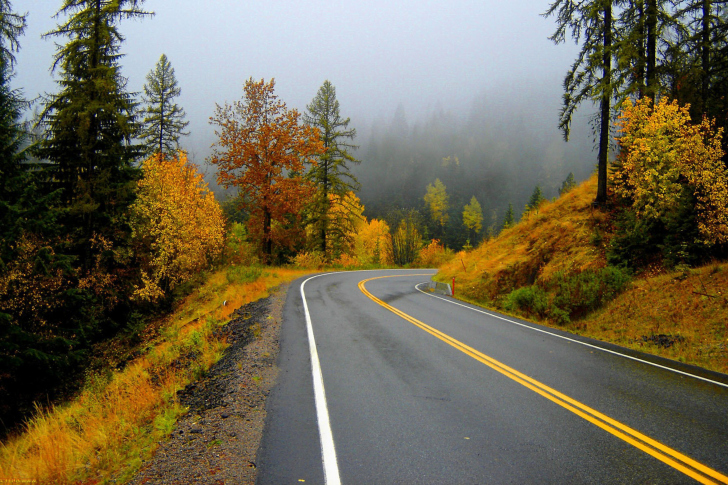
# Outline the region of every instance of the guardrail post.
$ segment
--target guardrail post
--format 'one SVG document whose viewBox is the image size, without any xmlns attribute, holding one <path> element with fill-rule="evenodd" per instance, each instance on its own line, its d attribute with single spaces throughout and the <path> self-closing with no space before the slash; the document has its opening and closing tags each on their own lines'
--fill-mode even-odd
<svg viewBox="0 0 728 485">
<path fill-rule="evenodd" d="M 455 277 L 453 277 L 452 280 L 452 297 L 455 297 Z"/>
</svg>

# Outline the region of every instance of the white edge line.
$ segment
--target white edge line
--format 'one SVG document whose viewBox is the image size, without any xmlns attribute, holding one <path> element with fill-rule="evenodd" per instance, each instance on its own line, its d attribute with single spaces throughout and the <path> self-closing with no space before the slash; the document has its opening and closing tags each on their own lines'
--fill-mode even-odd
<svg viewBox="0 0 728 485">
<path fill-rule="evenodd" d="M 316 275 L 308 278 L 301 285 L 300 289 L 306 322 L 307 332 L 311 362 L 315 403 L 320 439 L 324 477 L 324 483 L 328 485 L 340 485 L 341 483 L 332 431 L 327 406 L 323 378 L 317 351 L 311 320 L 304 289 L 306 283 L 312 279 L 323 276 L 343 273 L 345 272 L 331 272 Z M 356 272 L 381 271 L 389 271 L 387 270 L 360 270 Z M 392 272 L 401 270 L 388 270 Z"/>
<path fill-rule="evenodd" d="M 728 388 L 728 384 L 723 383 L 689 373 L 632 356 L 567 337 L 515 321 L 487 311 L 482 310 L 444 298 L 439 296 L 433 295 L 420 289 L 419 286 L 426 283 L 421 283 L 415 286 L 416 290 L 428 296 L 439 299 L 452 304 L 510 323 L 535 331 L 543 333 L 592 348 L 646 364 L 700 380 L 726 388 Z"/>
<path fill-rule="evenodd" d="M 319 360 L 310 316 L 304 290 L 305 283 L 316 277 L 328 275 L 334 273 L 325 273 L 308 278 L 301 285 L 300 289 L 305 316 L 309 345 L 315 402 L 322 454 L 324 477 L 324 483 L 328 485 L 340 485 L 341 482 L 338 467 L 334 443 L 326 401 L 323 378 Z"/>
</svg>

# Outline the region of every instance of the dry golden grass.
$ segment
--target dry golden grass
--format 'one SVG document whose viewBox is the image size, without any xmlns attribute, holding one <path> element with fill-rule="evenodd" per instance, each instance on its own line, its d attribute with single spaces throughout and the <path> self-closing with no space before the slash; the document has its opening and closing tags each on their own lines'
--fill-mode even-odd
<svg viewBox="0 0 728 485">
<path fill-rule="evenodd" d="M 41 412 L 27 424 L 24 432 L 7 440 L 0 447 L 0 482 L 13 480 L 19 482 L 45 484 L 98 484 L 130 476 L 153 451 L 158 441 L 170 433 L 176 420 L 185 410 L 176 400 L 176 392 L 203 373 L 222 356 L 226 343 L 214 337 L 213 331 L 226 321 L 232 312 L 241 305 L 267 296 L 270 289 L 305 274 L 303 270 L 265 269 L 257 280 L 249 283 L 228 283 L 225 269 L 212 274 L 207 282 L 186 298 L 176 311 L 161 323 L 161 336 L 147 346 L 143 355 L 120 371 L 93 378 L 72 402 Z M 189 364 L 172 366 L 174 361 Z"/>
<path fill-rule="evenodd" d="M 728 264 L 715 263 L 685 272 L 656 275 L 646 272 L 631 283 L 627 290 L 600 310 L 581 320 L 560 327 L 546 320 L 540 323 L 721 372 L 728 372 Z M 461 252 L 450 262 L 441 267 L 436 279 L 448 282 L 455 276 L 457 296 L 473 303 L 497 309 L 498 299 L 514 289 L 540 282 L 546 284 L 557 271 L 573 272 L 604 267 L 606 263 L 603 246 L 599 240 L 608 224 L 607 215 L 590 207 L 596 191 L 596 177 L 592 178 L 555 201 L 544 204 L 537 214 L 532 214 L 494 239 L 469 252 Z M 679 340 L 667 349 L 645 339 L 662 334 Z"/>
<path fill-rule="evenodd" d="M 696 365 L 719 372 L 728 373 L 728 264 L 714 263 L 685 272 L 674 272 L 649 278 L 635 280 L 630 289 L 619 296 L 605 308 L 589 316 L 581 322 L 579 333 L 635 349 Z M 684 338 L 667 349 L 649 341 L 645 342 L 642 338 L 661 334 Z"/>
<path fill-rule="evenodd" d="M 518 287 L 532 284 L 538 280 L 547 281 L 557 271 L 574 271 L 603 267 L 606 263 L 603 250 L 591 244 L 597 230 L 606 220 L 606 214 L 590 207 L 597 189 L 595 176 L 553 202 L 545 202 L 536 213 L 531 213 L 513 227 L 503 231 L 497 238 L 488 241 L 471 251 L 458 253 L 454 259 L 440 268 L 437 279 L 448 282 L 455 276 L 458 291 L 462 296 L 483 303 L 491 302 Z"/>
</svg>

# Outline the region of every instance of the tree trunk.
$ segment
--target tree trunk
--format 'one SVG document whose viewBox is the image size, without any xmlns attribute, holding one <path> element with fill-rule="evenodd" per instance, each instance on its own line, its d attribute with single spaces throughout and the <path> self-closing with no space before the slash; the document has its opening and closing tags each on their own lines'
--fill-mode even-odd
<svg viewBox="0 0 728 485">
<path fill-rule="evenodd" d="M 647 50 L 646 83 L 646 95 L 654 102 L 657 91 L 656 60 L 657 40 L 657 27 L 658 19 L 657 0 L 647 0 L 646 22 L 647 32 Z"/>
<path fill-rule="evenodd" d="M 603 64 L 603 88 L 601 102 L 601 122 L 598 161 L 598 188 L 597 192 L 596 203 L 601 206 L 605 205 L 607 201 L 607 172 L 608 154 L 611 101 L 611 58 L 612 36 L 612 9 L 611 0 L 605 0 L 604 13 Z"/>
<path fill-rule="evenodd" d="M 637 63 L 635 67 L 636 71 L 635 79 L 638 86 L 638 98 L 641 99 L 645 96 L 645 68 L 646 64 L 645 41 L 645 15 L 644 0 L 637 0 L 638 22 L 638 40 L 639 44 L 638 49 Z"/>
<path fill-rule="evenodd" d="M 707 111 L 709 86 L 710 82 L 710 51 L 711 47 L 710 38 L 710 29 L 712 10 L 711 0 L 703 0 L 702 5 L 702 32 L 701 55 L 702 68 L 701 99 L 702 104 L 701 111 L 705 114 Z"/>
</svg>

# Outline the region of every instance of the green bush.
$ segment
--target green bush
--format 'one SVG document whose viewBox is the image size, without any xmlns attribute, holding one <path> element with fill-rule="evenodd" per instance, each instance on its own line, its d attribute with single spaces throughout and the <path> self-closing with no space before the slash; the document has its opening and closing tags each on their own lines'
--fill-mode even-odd
<svg viewBox="0 0 728 485">
<path fill-rule="evenodd" d="M 243 224 L 235 222 L 231 226 L 226 237 L 225 258 L 228 263 L 236 265 L 251 266 L 258 264 L 259 260 L 255 246 L 247 240 L 247 231 Z"/>
<path fill-rule="evenodd" d="M 541 288 L 537 286 L 525 286 L 517 289 L 508 294 L 503 304 L 504 309 L 508 311 L 520 311 L 533 316 L 545 317 L 549 309 L 549 298 L 547 293 Z"/>
<path fill-rule="evenodd" d="M 597 309 L 607 302 L 613 299 L 623 290 L 630 280 L 630 275 L 626 270 L 611 266 L 596 270 L 589 270 L 577 273 L 567 274 L 563 272 L 557 272 L 549 285 L 555 295 L 551 305 L 553 308 L 551 313 L 556 320 L 564 320 L 561 311 L 567 314 L 569 319 L 580 318 L 588 313 Z M 553 309 L 559 309 L 561 312 L 557 312 Z"/>
<path fill-rule="evenodd" d="M 261 276 L 262 272 L 261 267 L 236 265 L 228 267 L 226 272 L 226 276 L 228 283 L 244 283 L 253 282 Z"/>
</svg>

